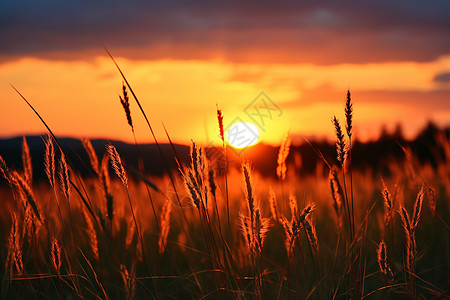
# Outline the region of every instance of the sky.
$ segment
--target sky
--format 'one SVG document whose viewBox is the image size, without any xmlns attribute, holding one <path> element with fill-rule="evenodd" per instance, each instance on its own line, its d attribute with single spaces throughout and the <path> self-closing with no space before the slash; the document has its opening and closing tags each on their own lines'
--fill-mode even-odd
<svg viewBox="0 0 450 300">
<path fill-rule="evenodd" d="M 141 103 L 160 142 L 166 142 L 163 123 L 174 142 L 189 143 L 191 139 L 204 144 L 219 143 L 216 106 L 223 110 L 225 127 L 229 128 L 237 121 L 251 122 L 258 127 L 261 141 L 278 145 L 286 134 L 333 139 L 334 131 L 331 121 L 334 114 L 343 121 L 345 97 L 350 88 L 354 105 L 354 133 L 356 138 L 367 140 L 376 138 L 383 126 L 392 131 L 400 123 L 405 135 L 412 138 L 430 120 L 441 126 L 450 126 L 450 1 L 387 1 L 285 1 L 201 1 L 39 1 L 23 0 L 0 3 L 0 137 L 45 133 L 44 127 L 11 86 L 19 90 L 38 111 L 58 136 L 118 139 L 132 143 L 133 137 L 119 100 L 123 80 L 102 46 L 107 47 L 119 64 Z M 138 142 L 154 142 L 151 134 L 135 102 L 131 98 L 131 112 Z"/>
</svg>

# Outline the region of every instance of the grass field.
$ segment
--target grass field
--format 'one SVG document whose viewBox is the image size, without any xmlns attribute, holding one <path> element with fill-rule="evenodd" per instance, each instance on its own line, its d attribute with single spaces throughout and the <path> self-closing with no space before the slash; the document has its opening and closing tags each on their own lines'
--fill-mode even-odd
<svg viewBox="0 0 450 300">
<path fill-rule="evenodd" d="M 262 177 L 248 161 L 241 161 L 241 167 L 218 170 L 215 161 L 210 161 L 203 148 L 195 144 L 191 145 L 191 164 L 180 164 L 179 171 L 160 177 L 132 180 L 126 163 L 112 145 L 105 145 L 104 157 L 97 157 L 88 140 L 83 141 L 87 153 L 92 177 L 82 178 L 59 146 L 57 138 L 50 133 L 46 138 L 45 168 L 48 180 L 44 182 L 33 182 L 33 168 L 25 139 L 23 149 L 23 166 L 15 169 L 2 159 L 0 166 L 4 180 L 0 195 L 2 200 L 0 261 L 5 265 L 1 270 L 1 296 L 7 299 L 75 299 L 214 299 L 218 298 L 273 299 L 440 299 L 449 297 L 450 271 L 449 199 L 450 191 L 450 139 L 443 134 L 438 137 L 443 155 L 436 168 L 419 163 L 415 153 L 405 148 L 405 161 L 389 161 L 382 175 L 375 169 L 362 171 L 352 168 L 351 155 L 352 112 L 350 94 L 347 101 L 345 127 L 334 120 L 337 137 L 337 159 L 335 163 L 323 161 L 318 165 L 316 175 L 298 176 L 299 166 L 286 164 L 286 157 L 290 154 L 288 138 L 281 145 L 276 177 Z M 121 99 L 130 126 L 134 131 L 128 100 L 129 87 L 126 82 Z"/>
</svg>

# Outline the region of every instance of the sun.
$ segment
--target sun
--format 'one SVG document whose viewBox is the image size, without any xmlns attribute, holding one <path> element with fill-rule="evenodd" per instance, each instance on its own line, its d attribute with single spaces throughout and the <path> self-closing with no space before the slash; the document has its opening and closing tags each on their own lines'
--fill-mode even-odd
<svg viewBox="0 0 450 300">
<path fill-rule="evenodd" d="M 227 137 L 228 141 L 233 147 L 238 148 L 243 148 L 251 146 L 257 143 L 259 138 L 259 132 L 257 128 L 254 124 L 246 122 L 238 122 L 233 124 L 227 132 Z"/>
</svg>

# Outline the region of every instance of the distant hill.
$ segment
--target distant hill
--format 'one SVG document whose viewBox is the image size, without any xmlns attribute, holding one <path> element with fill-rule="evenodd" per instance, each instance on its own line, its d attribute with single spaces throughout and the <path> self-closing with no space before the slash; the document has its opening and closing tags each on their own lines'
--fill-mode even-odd
<svg viewBox="0 0 450 300">
<path fill-rule="evenodd" d="M 89 162 L 89 158 L 80 140 L 71 138 L 57 138 L 71 163 L 82 176 L 93 176 L 94 174 Z M 135 144 L 130 144 L 118 141 L 102 139 L 93 139 L 91 142 L 96 153 L 100 160 L 106 152 L 106 145 L 110 143 L 116 147 L 123 160 L 129 168 L 138 169 L 138 151 Z M 151 175 L 161 176 L 167 171 L 160 153 L 156 144 L 140 144 L 139 149 L 144 165 L 146 172 Z M 0 154 L 9 165 L 22 170 L 22 137 L 8 139 L 0 139 Z M 45 177 L 43 160 L 45 148 L 44 139 L 40 136 L 27 136 L 26 139 L 29 146 L 32 159 L 34 178 L 41 179 Z M 174 158 L 172 146 L 169 144 L 160 144 L 160 147 L 166 161 L 169 169 L 174 170 L 178 168 Z M 184 161 L 188 161 L 189 153 L 189 146 L 175 144 L 174 147 L 180 160 Z M 56 155 L 59 156 L 59 150 L 56 150 Z"/>
<path fill-rule="evenodd" d="M 407 141 L 398 133 L 384 133 L 377 141 L 362 143 L 354 140 L 352 155 L 353 166 L 357 169 L 369 169 L 374 171 L 374 175 L 387 172 L 389 163 L 393 161 L 402 162 L 405 158 L 402 147 L 410 149 L 419 159 L 420 163 L 428 163 L 434 167 L 446 159 L 443 147 L 437 140 L 438 135 L 449 138 L 450 130 L 441 130 L 431 123 L 420 132 L 417 138 L 411 141 Z M 306 142 L 298 146 L 292 146 L 287 161 L 288 165 L 295 166 L 295 171 L 301 175 L 314 173 L 318 171 L 317 166 L 325 166 L 318 154 L 319 151 L 330 164 L 336 164 L 335 145 L 327 142 L 312 141 L 310 146 Z M 239 168 L 241 158 L 252 161 L 252 166 L 264 176 L 276 176 L 276 169 L 278 152 L 279 148 L 260 143 L 241 152 L 228 147 L 228 161 L 231 168 Z M 172 146 L 168 144 L 160 144 L 160 148 L 167 164 L 166 168 L 157 146 L 153 144 L 139 144 L 139 153 L 143 160 L 145 170 L 148 175 L 159 176 L 167 173 L 167 168 L 173 171 L 178 170 Z M 82 176 L 93 176 L 94 172 L 90 166 L 88 157 L 80 140 L 69 138 L 59 138 L 61 145 L 72 164 Z M 110 143 L 115 146 L 130 171 L 138 169 L 138 151 L 135 145 L 112 140 L 100 139 L 90 140 L 100 160 L 106 151 L 105 145 Z M 22 170 L 22 137 L 6 139 L 0 139 L 0 154 L 9 166 Z M 34 177 L 37 180 L 45 178 L 43 161 L 45 146 L 42 136 L 27 136 L 27 140 L 32 158 Z M 174 144 L 174 148 L 180 163 L 185 164 L 189 163 L 189 145 Z M 207 155 L 215 166 L 223 165 L 221 148 L 206 148 Z M 322 168 L 323 173 L 327 172 L 327 168 Z"/>
</svg>

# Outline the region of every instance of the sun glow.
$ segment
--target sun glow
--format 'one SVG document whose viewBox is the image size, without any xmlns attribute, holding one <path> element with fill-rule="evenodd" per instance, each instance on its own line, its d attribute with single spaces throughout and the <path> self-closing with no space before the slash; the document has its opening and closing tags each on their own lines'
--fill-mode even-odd
<svg viewBox="0 0 450 300">
<path fill-rule="evenodd" d="M 257 128 L 254 124 L 245 122 L 238 122 L 233 125 L 230 128 L 227 132 L 227 137 L 228 141 L 233 147 L 238 148 L 243 148 L 254 145 L 258 142 L 259 136 L 259 132 Z"/>
</svg>

